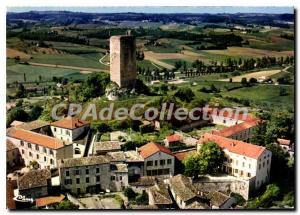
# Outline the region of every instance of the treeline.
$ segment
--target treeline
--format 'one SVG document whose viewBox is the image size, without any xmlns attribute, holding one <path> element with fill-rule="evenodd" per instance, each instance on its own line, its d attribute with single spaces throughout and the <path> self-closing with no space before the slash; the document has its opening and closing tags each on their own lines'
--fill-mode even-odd
<svg viewBox="0 0 300 215">
<path fill-rule="evenodd" d="M 224 63 L 223 61 L 219 63 L 217 61 L 213 61 L 209 64 L 205 64 L 203 61 L 197 60 L 193 62 L 191 68 L 184 67 L 177 63 L 177 69 L 181 69 L 181 73 L 188 77 L 192 76 L 196 76 L 215 73 L 225 73 L 230 72 L 247 71 L 251 70 L 256 69 L 266 68 L 274 66 L 280 66 L 294 64 L 294 56 L 278 57 L 280 58 L 272 57 L 266 57 L 258 58 L 240 59 L 242 58 L 237 59 L 227 58 Z"/>
<path fill-rule="evenodd" d="M 74 37 L 66 36 L 59 34 L 55 31 L 30 31 L 24 30 L 26 31 L 18 32 L 8 31 L 7 33 L 7 37 L 17 37 L 21 39 L 28 40 L 47 41 L 64 42 L 68 42 L 72 43 L 88 45 L 90 41 L 85 38 L 81 37 Z"/>
</svg>

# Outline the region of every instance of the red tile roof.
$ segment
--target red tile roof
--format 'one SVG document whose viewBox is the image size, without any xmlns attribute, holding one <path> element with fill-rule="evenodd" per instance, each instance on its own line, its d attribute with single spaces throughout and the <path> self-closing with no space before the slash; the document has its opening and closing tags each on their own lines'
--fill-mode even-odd
<svg viewBox="0 0 300 215">
<path fill-rule="evenodd" d="M 161 145 L 156 143 L 151 142 L 141 147 L 140 148 L 139 150 L 140 154 L 144 159 L 158 152 L 163 152 L 170 155 L 174 156 L 171 151 L 167 148 Z"/>
<path fill-rule="evenodd" d="M 62 119 L 58 121 L 51 123 L 52 127 L 53 126 L 69 129 L 73 129 L 81 127 L 85 125 L 89 124 L 89 122 L 82 120 L 81 120 L 77 118 L 68 116 L 68 117 Z"/>
<path fill-rule="evenodd" d="M 187 150 L 176 152 L 175 151 L 174 155 L 179 161 L 182 161 L 191 154 L 195 153 L 196 151 L 196 149 L 191 149 L 193 150 Z"/>
<path fill-rule="evenodd" d="M 235 140 L 220 136 L 209 133 L 205 133 L 199 140 L 198 143 L 201 144 L 205 144 L 205 143 L 210 141 L 214 142 L 218 145 L 223 149 L 227 149 L 230 152 L 248 157 L 256 159 L 267 149 L 264 147 L 236 140 Z"/>
<path fill-rule="evenodd" d="M 36 201 L 36 206 L 38 207 L 42 207 L 56 203 L 58 203 L 62 201 L 65 197 L 65 196 L 61 194 L 60 196 L 49 196 L 41 198 L 37 198 Z"/>
<path fill-rule="evenodd" d="M 166 137 L 166 138 L 168 142 L 177 142 L 182 140 L 182 137 L 178 134 L 175 134 L 171 135 Z"/>
<path fill-rule="evenodd" d="M 48 136 L 34 132 L 26 130 L 14 128 L 15 129 L 10 129 L 8 134 L 6 135 L 8 136 L 17 139 L 25 141 L 31 143 L 46 147 L 53 149 L 56 149 L 61 148 L 64 146 L 64 142 L 62 140 Z"/>
<path fill-rule="evenodd" d="M 290 140 L 278 138 L 277 141 L 280 145 L 288 145 L 289 146 L 291 142 Z"/>
<path fill-rule="evenodd" d="M 235 125 L 225 128 L 219 131 L 213 131 L 212 130 L 213 134 L 219 135 L 225 137 L 229 137 L 233 135 L 241 132 L 247 129 L 249 129 L 258 125 L 261 123 L 261 120 L 252 120 L 254 121 L 245 122 Z"/>
</svg>

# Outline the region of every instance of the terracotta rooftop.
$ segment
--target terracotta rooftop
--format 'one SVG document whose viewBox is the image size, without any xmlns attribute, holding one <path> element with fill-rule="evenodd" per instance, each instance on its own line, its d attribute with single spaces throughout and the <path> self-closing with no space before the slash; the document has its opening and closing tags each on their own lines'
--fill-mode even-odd
<svg viewBox="0 0 300 215">
<path fill-rule="evenodd" d="M 167 148 L 159 144 L 151 142 L 150 142 L 145 145 L 141 147 L 140 148 L 139 150 L 140 154 L 144 159 L 158 152 L 162 152 L 168 154 L 172 156 L 174 156 L 171 151 Z"/>
<path fill-rule="evenodd" d="M 15 125 L 15 127 L 20 128 L 26 130 L 33 130 L 44 127 L 45 126 L 49 125 L 49 122 L 47 122 L 40 120 L 36 120 L 29 122 L 25 122 L 21 124 L 17 125 Z"/>
<path fill-rule="evenodd" d="M 82 120 L 81 120 L 77 118 L 68 116 L 69 117 L 66 117 L 58 121 L 51 123 L 51 126 L 59 127 L 67 129 L 73 129 L 81 127 L 85 125 L 89 124 L 89 122 Z"/>
<path fill-rule="evenodd" d="M 6 139 L 6 151 L 9 151 L 13 150 L 17 148 L 13 143 L 14 142 L 9 141 L 11 140 Z"/>
<path fill-rule="evenodd" d="M 38 207 L 42 207 L 53 204 L 61 202 L 65 197 L 65 196 L 61 194 L 60 196 L 50 196 L 39 198 L 36 199 L 36 206 Z"/>
<path fill-rule="evenodd" d="M 193 185 L 191 179 L 183 175 L 179 174 L 169 179 L 171 189 L 173 189 L 173 190 L 177 197 L 178 195 L 182 201 L 187 201 L 195 197 L 197 197 L 197 191 L 195 187 Z"/>
<path fill-rule="evenodd" d="M 173 153 L 176 158 L 180 161 L 182 161 L 188 156 L 191 154 L 195 153 L 196 151 L 196 149 L 192 148 L 194 149 L 190 149 L 176 152 Z"/>
<path fill-rule="evenodd" d="M 89 166 L 108 163 L 111 161 L 105 156 L 101 155 L 98 156 L 83 157 L 77 158 L 72 158 L 60 160 L 58 162 L 60 168 L 81 167 L 79 166 Z"/>
<path fill-rule="evenodd" d="M 264 147 L 236 140 L 216 135 L 210 133 L 206 133 L 199 139 L 198 144 L 204 144 L 207 142 L 212 141 L 219 145 L 222 149 L 226 149 L 230 152 L 248 157 L 256 159 L 267 149 Z"/>
<path fill-rule="evenodd" d="M 289 146 L 291 142 L 290 140 L 278 138 L 277 141 L 280 145 L 285 145 Z"/>
<path fill-rule="evenodd" d="M 48 180 L 51 179 L 51 174 L 50 170 L 46 169 L 41 169 L 43 170 L 33 170 L 27 173 L 20 177 L 19 178 L 18 182 L 19 190 L 22 190 L 34 188 L 46 186 L 48 185 Z"/>
<path fill-rule="evenodd" d="M 45 135 L 38 133 L 22 129 L 16 128 L 12 128 L 8 130 L 7 136 L 17 139 L 25 141 L 31 143 L 46 147 L 53 149 L 56 149 L 64 147 L 64 143 L 62 140 Z"/>
<path fill-rule="evenodd" d="M 178 134 L 175 134 L 171 135 L 166 137 L 166 138 L 168 142 L 177 142 L 182 140 L 182 137 Z"/>
<path fill-rule="evenodd" d="M 225 128 L 219 131 L 212 131 L 213 133 L 224 137 L 230 137 L 235 134 L 239 133 L 247 129 L 249 129 L 258 125 L 261 123 L 261 120 L 252 120 L 254 121 L 245 122 L 235 125 Z"/>
</svg>

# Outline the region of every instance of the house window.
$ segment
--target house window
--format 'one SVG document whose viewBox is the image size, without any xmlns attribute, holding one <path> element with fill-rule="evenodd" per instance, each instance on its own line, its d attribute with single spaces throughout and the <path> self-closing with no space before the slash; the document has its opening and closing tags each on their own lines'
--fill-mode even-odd
<svg viewBox="0 0 300 215">
<path fill-rule="evenodd" d="M 100 171 L 100 169 L 98 168 L 96 168 L 96 173 L 99 173 Z"/>
<path fill-rule="evenodd" d="M 100 176 L 96 176 L 96 182 L 100 182 Z"/>
<path fill-rule="evenodd" d="M 111 180 L 114 181 L 115 180 L 115 176 L 111 176 Z"/>
<path fill-rule="evenodd" d="M 22 154 L 25 154 L 24 150 L 22 148 Z"/>
<path fill-rule="evenodd" d="M 122 176 L 120 176 L 119 178 L 120 182 L 122 180 Z"/>
<path fill-rule="evenodd" d="M 46 162 L 47 161 L 47 157 L 45 155 L 44 157 L 44 161 Z"/>
<path fill-rule="evenodd" d="M 261 164 L 259 164 L 259 171 L 261 168 Z"/>
<path fill-rule="evenodd" d="M 68 130 L 66 130 L 66 135 L 70 136 L 70 131 Z"/>
<path fill-rule="evenodd" d="M 47 153 L 47 150 L 44 146 L 43 151 L 45 153 Z"/>
<path fill-rule="evenodd" d="M 54 150 L 50 149 L 50 154 L 53 155 L 53 151 Z"/>
<path fill-rule="evenodd" d="M 86 183 L 89 183 L 89 177 L 86 177 Z"/>
<path fill-rule="evenodd" d="M 32 157 L 32 153 L 30 152 L 29 151 L 29 156 Z"/>
<path fill-rule="evenodd" d="M 21 140 L 20 142 L 21 146 L 24 146 L 24 141 Z"/>
<path fill-rule="evenodd" d="M 39 146 L 37 144 L 35 147 L 36 151 L 39 151 Z"/>
<path fill-rule="evenodd" d="M 86 169 L 86 174 L 89 174 L 89 169 Z"/>
<path fill-rule="evenodd" d="M 238 173 L 238 169 L 235 169 L 235 173 Z"/>
<path fill-rule="evenodd" d="M 165 160 L 160 160 L 160 165 L 165 165 Z"/>
<path fill-rule="evenodd" d="M 37 153 L 36 158 L 39 159 L 39 155 Z"/>
<path fill-rule="evenodd" d="M 251 173 L 248 173 L 247 176 L 250 177 L 251 177 Z"/>
<path fill-rule="evenodd" d="M 31 148 L 31 143 L 26 144 L 28 145 L 28 148 Z"/>
<path fill-rule="evenodd" d="M 66 170 L 65 172 L 66 176 L 69 176 L 70 174 L 69 170 Z"/>
<path fill-rule="evenodd" d="M 153 161 L 147 161 L 147 164 L 145 165 L 149 166 L 153 166 Z"/>
<path fill-rule="evenodd" d="M 154 165 L 157 166 L 158 162 L 156 159 Z"/>
<path fill-rule="evenodd" d="M 76 178 L 76 184 L 80 184 L 80 178 Z"/>
<path fill-rule="evenodd" d="M 54 126 L 54 132 L 56 132 L 56 128 Z"/>
<path fill-rule="evenodd" d="M 251 164 L 249 164 L 249 170 L 251 168 Z"/>
<path fill-rule="evenodd" d="M 80 170 L 75 170 L 75 175 L 80 175 Z"/>
<path fill-rule="evenodd" d="M 242 166 L 245 167 L 245 163 L 243 161 Z"/>
<path fill-rule="evenodd" d="M 50 164 L 54 164 L 54 160 L 52 159 L 50 159 Z"/>
<path fill-rule="evenodd" d="M 167 161 L 167 164 L 171 164 L 172 162 L 171 158 L 170 160 L 169 158 Z"/>
<path fill-rule="evenodd" d="M 263 162 L 263 167 L 265 167 L 265 162 Z"/>
</svg>

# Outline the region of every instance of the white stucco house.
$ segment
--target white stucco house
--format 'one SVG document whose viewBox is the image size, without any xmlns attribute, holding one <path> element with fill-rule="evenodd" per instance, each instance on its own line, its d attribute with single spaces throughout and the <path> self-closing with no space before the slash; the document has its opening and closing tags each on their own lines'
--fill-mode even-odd
<svg viewBox="0 0 300 215">
<path fill-rule="evenodd" d="M 174 175 L 174 170 L 175 158 L 171 151 L 167 148 L 161 145 L 156 143 L 151 142 L 139 148 L 139 152 L 141 156 L 144 160 L 144 175 L 151 176 L 163 176 L 168 177 Z"/>
<path fill-rule="evenodd" d="M 77 139 L 77 138 L 88 130 L 90 126 L 89 122 L 81 120 L 75 117 L 68 116 L 58 121 L 51 123 L 50 125 L 53 136 L 57 138 L 65 141 L 72 142 Z"/>
</svg>

